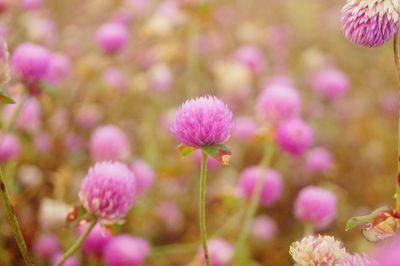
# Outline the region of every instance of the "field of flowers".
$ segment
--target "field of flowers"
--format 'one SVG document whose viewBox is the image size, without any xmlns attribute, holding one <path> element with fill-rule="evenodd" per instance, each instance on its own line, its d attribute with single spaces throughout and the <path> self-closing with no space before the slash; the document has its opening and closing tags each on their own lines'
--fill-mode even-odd
<svg viewBox="0 0 400 266">
<path fill-rule="evenodd" d="M 400 128 L 398 86 L 400 79 L 400 0 L 300 0 L 0 0 L 0 266 L 16 265 L 115 266 L 285 266 L 400 266 Z"/>
</svg>

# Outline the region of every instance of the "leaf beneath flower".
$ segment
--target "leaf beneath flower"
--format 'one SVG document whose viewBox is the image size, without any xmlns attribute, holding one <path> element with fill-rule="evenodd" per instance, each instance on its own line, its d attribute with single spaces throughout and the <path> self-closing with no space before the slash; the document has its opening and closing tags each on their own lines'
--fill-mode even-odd
<svg viewBox="0 0 400 266">
<path fill-rule="evenodd" d="M 88 212 L 87 211 L 83 206 L 73 206 L 71 211 L 67 214 L 66 221 L 68 226 L 70 225 L 79 224 L 81 221 L 86 219 L 87 217 Z"/>
<path fill-rule="evenodd" d="M 372 222 L 372 221 L 375 217 L 379 215 L 384 211 L 390 209 L 387 207 L 380 207 L 368 215 L 362 216 L 353 217 L 348 220 L 346 224 L 345 230 L 348 231 L 352 229 L 358 225 L 362 223 L 368 222 Z"/>
<path fill-rule="evenodd" d="M 0 100 L 5 103 L 10 104 L 15 104 L 15 101 L 3 91 L 0 91 Z"/>
<path fill-rule="evenodd" d="M 205 146 L 201 147 L 202 151 L 203 151 L 208 155 L 214 158 L 219 162 L 224 165 L 229 165 L 230 157 L 231 157 L 231 153 L 230 149 L 226 145 L 220 144 L 221 145 Z"/>
<path fill-rule="evenodd" d="M 57 97 L 59 96 L 59 92 L 58 88 L 53 85 L 49 83 L 44 82 L 40 82 L 38 85 L 38 88 L 47 93 L 51 96 L 53 97 Z"/>
<path fill-rule="evenodd" d="M 196 150 L 196 148 L 188 146 L 185 146 L 181 144 L 181 145 L 178 146 L 179 151 L 181 154 L 181 155 L 185 157 L 190 154 Z"/>
</svg>

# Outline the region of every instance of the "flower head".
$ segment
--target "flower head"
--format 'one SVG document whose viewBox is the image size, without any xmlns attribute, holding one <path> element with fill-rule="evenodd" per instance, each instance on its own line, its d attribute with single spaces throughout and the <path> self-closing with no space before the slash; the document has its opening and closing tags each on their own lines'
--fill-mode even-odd
<svg viewBox="0 0 400 266">
<path fill-rule="evenodd" d="M 319 71 L 314 74 L 311 80 L 311 85 L 314 90 L 322 96 L 322 98 L 329 100 L 333 100 L 341 97 L 345 95 L 349 88 L 349 79 L 345 73 L 337 69 L 331 68 L 327 68 L 329 69 L 324 69 Z"/>
<path fill-rule="evenodd" d="M 261 51 L 258 47 L 250 45 L 247 45 L 242 47 L 237 50 L 234 56 L 235 60 L 244 65 L 254 74 L 258 74 L 262 71 L 264 66 L 263 55 Z"/>
<path fill-rule="evenodd" d="M 255 134 L 257 130 L 257 124 L 255 120 L 250 117 L 243 116 L 236 119 L 235 120 L 232 134 L 235 138 L 244 140 L 248 140 L 252 138 Z"/>
<path fill-rule="evenodd" d="M 268 241 L 272 239 L 277 235 L 278 231 L 277 225 L 276 223 L 271 217 L 263 215 L 264 216 L 259 216 L 255 218 L 252 224 L 252 229 L 251 231 L 254 238 L 260 241 Z"/>
<path fill-rule="evenodd" d="M 295 202 L 295 213 L 296 217 L 303 221 L 308 222 L 312 224 L 318 228 L 324 228 L 328 226 L 336 216 L 336 196 L 331 192 L 327 190 L 317 187 L 313 186 L 309 186 L 302 189 L 299 194 Z"/>
<path fill-rule="evenodd" d="M 102 51 L 108 53 L 114 53 L 120 51 L 126 44 L 128 40 L 128 32 L 124 25 L 117 23 L 112 22 L 102 25 L 97 31 L 96 36 L 96 40 L 97 44 Z"/>
<path fill-rule="evenodd" d="M 132 266 L 141 266 L 145 258 L 150 250 L 150 245 L 145 239 L 137 237 L 133 237 L 129 235 L 124 234 L 113 238 L 110 242 L 105 248 L 103 258 L 105 262 L 108 266 L 123 266 L 127 265 Z"/>
<path fill-rule="evenodd" d="M 31 43 L 23 43 L 17 47 L 12 55 L 11 62 L 12 69 L 14 73 L 26 83 L 32 84 L 42 79 L 46 74 L 48 70 L 50 62 L 50 54 L 47 49 L 39 45 Z"/>
<path fill-rule="evenodd" d="M 154 183 L 155 175 L 153 168 L 148 164 L 144 161 L 139 159 L 135 161 L 130 165 L 130 169 L 134 174 L 136 182 L 136 194 L 139 196 L 144 194 L 151 186 Z"/>
<path fill-rule="evenodd" d="M 71 256 L 61 265 L 64 266 L 77 266 L 79 265 L 78 258 L 75 256 Z M 54 255 L 51 260 L 52 261 L 52 265 L 56 265 L 61 259 L 63 256 L 63 254 L 61 252 Z"/>
<path fill-rule="evenodd" d="M 246 198 L 251 198 L 255 188 L 258 178 L 263 178 L 263 186 L 261 194 L 260 203 L 265 206 L 270 206 L 275 203 L 282 194 L 283 184 L 282 179 L 279 173 L 272 169 L 263 170 L 260 166 L 252 166 L 243 170 L 240 175 L 239 186 L 241 191 Z"/>
<path fill-rule="evenodd" d="M 129 142 L 126 136 L 123 131 L 119 128 L 113 125 L 106 125 L 97 128 L 92 135 L 90 141 L 90 150 L 92 158 L 96 161 L 115 160 L 124 160 L 129 156 L 130 152 L 130 147 Z"/>
<path fill-rule="evenodd" d="M 298 118 L 293 118 L 295 119 L 286 120 L 280 123 L 278 126 L 276 134 L 277 134 L 277 142 L 280 148 L 284 151 L 296 156 L 304 153 L 306 149 L 310 146 L 313 140 L 313 132 L 310 126 L 302 120 Z"/>
<path fill-rule="evenodd" d="M 342 10 L 342 17 L 341 19 L 342 29 L 346 38 L 351 41 L 359 45 L 371 48 L 379 47 L 392 38 L 398 30 L 399 22 L 399 16 L 400 8 L 398 0 L 349 0 Z"/>
<path fill-rule="evenodd" d="M 135 195 L 135 181 L 134 176 L 127 166 L 121 163 L 115 162 L 99 162 L 89 169 L 87 176 L 82 180 L 79 196 L 81 201 L 88 212 L 97 217 L 101 223 L 116 223 L 121 222 L 127 212 L 131 207 L 133 203 Z"/>
<path fill-rule="evenodd" d="M 341 242 L 337 241 L 333 236 L 310 235 L 305 237 L 301 241 L 297 241 L 291 244 L 289 252 L 295 262 L 295 266 L 302 266 L 306 265 L 313 266 L 330 266 L 339 265 L 339 262 L 346 257 L 347 253 Z"/>
<path fill-rule="evenodd" d="M 177 111 L 175 121 L 171 128 L 171 130 L 177 139 L 185 145 L 198 148 L 202 146 L 206 146 L 222 144 L 224 142 L 230 137 L 230 132 L 232 125 L 232 120 L 233 114 L 225 104 L 218 98 L 213 96 L 206 96 L 188 100 L 182 104 Z"/>
<path fill-rule="evenodd" d="M 299 95 L 297 91 L 291 87 L 283 85 L 274 84 L 267 86 L 259 96 L 257 104 L 256 109 L 258 116 L 267 122 L 274 124 L 284 120 L 293 118 L 298 116 L 300 112 L 301 100 Z"/>
<path fill-rule="evenodd" d="M 306 168 L 310 171 L 316 173 L 324 172 L 325 171 L 332 167 L 333 162 L 332 161 L 332 154 L 327 150 L 323 148 L 314 148 L 307 153 L 307 155 L 305 163 Z"/>
<path fill-rule="evenodd" d="M 0 134 L 0 162 L 3 162 L 16 157 L 20 155 L 21 149 L 20 143 L 17 137 L 10 133 L 6 134 Z"/>
<path fill-rule="evenodd" d="M 23 103 L 20 102 L 24 100 L 20 97 L 16 97 L 17 104 L 7 105 L 4 108 L 4 120 L 9 122 L 10 120 L 17 111 L 19 103 L 23 105 L 15 121 L 15 126 L 17 129 L 32 133 L 37 130 L 40 126 L 41 122 L 41 108 L 38 100 L 34 97 L 30 97 Z"/>
<path fill-rule="evenodd" d="M 60 250 L 59 242 L 56 236 L 52 235 L 42 235 L 35 241 L 34 246 L 34 250 L 37 255 L 43 258 L 50 258 L 54 255 L 61 251 Z"/>
</svg>

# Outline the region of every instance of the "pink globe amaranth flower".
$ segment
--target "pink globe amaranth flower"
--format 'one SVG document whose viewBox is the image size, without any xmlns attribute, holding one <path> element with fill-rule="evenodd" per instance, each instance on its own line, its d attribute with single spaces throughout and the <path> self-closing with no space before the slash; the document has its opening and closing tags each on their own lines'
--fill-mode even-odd
<svg viewBox="0 0 400 266">
<path fill-rule="evenodd" d="M 323 148 L 313 148 L 315 149 L 308 151 L 305 163 L 305 167 L 310 171 L 316 173 L 320 173 L 328 170 L 332 167 L 333 163 L 332 154 L 327 150 Z"/>
<path fill-rule="evenodd" d="M 145 161 L 138 159 L 131 164 L 129 168 L 133 173 L 135 177 L 136 185 L 136 193 L 138 197 L 144 194 L 152 185 L 154 183 L 155 175 L 153 168 L 148 164 Z"/>
<path fill-rule="evenodd" d="M 345 258 L 345 259 L 341 261 L 338 265 L 341 266 L 377 266 L 381 265 L 379 264 L 374 260 L 365 254 L 358 254 L 356 253 L 352 255 L 350 254 L 348 254 Z"/>
<path fill-rule="evenodd" d="M 0 134 L 0 162 L 3 162 L 8 160 L 14 158 L 18 157 L 21 152 L 21 148 L 20 143 L 18 139 L 15 135 L 14 135 L 10 133 L 6 134 Z"/>
<path fill-rule="evenodd" d="M 232 136 L 238 139 L 245 140 L 249 140 L 253 137 L 254 137 L 258 127 L 256 121 L 250 117 L 243 117 L 245 116 L 237 118 L 234 122 L 234 125 L 232 131 Z"/>
<path fill-rule="evenodd" d="M 400 236 L 398 235 L 392 238 L 382 242 L 381 243 L 373 252 L 373 257 L 377 262 L 379 266 L 397 266 L 400 260 Z"/>
<path fill-rule="evenodd" d="M 147 255 L 150 250 L 150 245 L 147 240 L 137 237 L 133 237 L 127 234 L 123 234 L 113 238 L 105 248 L 103 258 L 105 263 L 109 266 L 138 266 L 142 265 Z"/>
<path fill-rule="evenodd" d="M 237 50 L 234 56 L 235 60 L 244 65 L 253 73 L 256 74 L 260 74 L 262 71 L 264 67 L 264 61 L 262 52 L 258 47 L 251 45 L 247 45 L 242 47 Z"/>
<path fill-rule="evenodd" d="M 278 172 L 272 169 L 264 169 L 259 166 L 252 166 L 243 170 L 240 175 L 239 183 L 239 187 L 241 191 L 246 198 L 250 199 L 254 191 L 258 178 L 263 178 L 263 186 L 260 198 L 260 204 L 264 206 L 270 206 L 274 204 L 278 200 L 282 193 L 283 188 L 283 184 L 281 176 Z"/>
<path fill-rule="evenodd" d="M 91 156 L 94 161 L 117 160 L 124 160 L 129 156 L 130 152 L 130 147 L 129 142 L 124 132 L 119 128 L 115 126 L 111 125 L 106 125 L 97 128 L 92 135 L 89 142 Z"/>
<path fill-rule="evenodd" d="M 79 265 L 79 261 L 77 257 L 75 256 L 71 256 L 61 265 L 64 266 L 77 266 Z M 53 266 L 55 266 L 61 259 L 63 255 L 62 253 L 57 253 L 59 254 L 54 255 L 51 260 Z"/>
<path fill-rule="evenodd" d="M 17 47 L 12 55 L 11 60 L 11 66 L 14 73 L 25 82 L 29 84 L 33 84 L 38 81 L 42 79 L 46 74 L 48 70 L 50 63 L 50 54 L 47 49 L 39 45 L 31 43 L 23 43 Z"/>
<path fill-rule="evenodd" d="M 333 220 L 336 216 L 336 211 L 337 200 L 335 194 L 325 189 L 313 186 L 309 186 L 302 189 L 299 194 L 295 202 L 294 211 L 296 217 L 302 221 L 310 223 L 318 229 L 325 229 Z"/>
<path fill-rule="evenodd" d="M 205 96 L 189 100 L 188 100 L 180 106 L 176 113 L 176 118 L 174 123 L 171 127 L 171 131 L 179 141 L 185 145 L 198 148 L 204 146 L 216 145 L 221 144 L 228 140 L 230 136 L 230 132 L 232 125 L 232 119 L 233 115 L 228 106 L 215 96 Z"/>
<path fill-rule="evenodd" d="M 260 117 L 265 121 L 274 124 L 278 123 L 284 120 L 293 118 L 298 116 L 300 112 L 301 102 L 300 96 L 296 90 L 291 87 L 280 85 L 271 85 L 263 90 L 258 99 L 256 107 L 256 111 L 259 117 Z"/>
<path fill-rule="evenodd" d="M 128 85 L 128 81 L 126 77 L 119 69 L 114 67 L 111 67 L 106 69 L 103 75 L 104 79 L 109 86 L 116 91 L 124 91 L 127 89 Z"/>
<path fill-rule="evenodd" d="M 107 230 L 102 228 L 100 224 L 96 224 L 95 226 L 84 241 L 82 245 L 82 249 L 86 252 L 94 255 L 98 257 L 101 257 L 105 248 L 112 238 L 110 234 Z M 78 235 L 80 236 L 87 229 L 88 225 L 89 224 L 85 224 L 78 227 Z"/>
<path fill-rule="evenodd" d="M 271 217 L 262 215 L 264 216 L 259 216 L 255 218 L 252 224 L 251 233 L 253 237 L 254 238 L 258 240 L 263 242 L 273 240 L 271 239 L 275 238 L 278 232 L 277 224 L 276 223 Z"/>
<path fill-rule="evenodd" d="M 184 222 L 184 217 L 181 210 L 177 204 L 175 202 L 171 201 L 167 201 L 160 203 L 158 208 L 157 210 L 157 214 L 165 225 L 167 230 L 172 233 L 178 232 L 183 228 Z"/>
<path fill-rule="evenodd" d="M 399 13 L 400 9 L 398 0 L 348 0 L 346 5 L 342 8 L 341 27 L 345 36 L 349 40 L 361 46 L 372 48 L 379 47 L 389 40 L 397 33 L 399 24 Z"/>
<path fill-rule="evenodd" d="M 331 68 L 321 70 L 315 73 L 311 79 L 311 85 L 314 90 L 321 95 L 324 99 L 331 100 L 337 99 L 345 95 L 349 88 L 349 79 L 345 73 L 337 69 Z"/>
<path fill-rule="evenodd" d="M 43 235 L 36 239 L 33 247 L 35 254 L 42 258 L 50 258 L 56 254 L 60 252 L 60 247 L 59 242 L 56 236 L 52 235 Z"/>
<path fill-rule="evenodd" d="M 311 144 L 313 140 L 313 132 L 310 126 L 302 120 L 298 118 L 288 120 L 284 121 L 279 124 L 276 132 L 277 142 L 280 148 L 284 151 L 296 156 L 303 154 L 305 151 Z"/>
<path fill-rule="evenodd" d="M 132 207 L 135 196 L 135 179 L 133 174 L 126 165 L 118 162 L 99 162 L 89 169 L 87 176 L 82 181 L 79 196 L 81 201 L 88 212 L 93 215 L 96 216 L 100 223 L 105 224 L 120 223 L 130 208 Z"/>
<path fill-rule="evenodd" d="M 74 132 L 69 132 L 65 137 L 63 141 L 63 145 L 65 149 L 69 152 L 73 153 L 77 152 L 81 150 L 84 144 L 83 138 L 78 134 Z"/>
<path fill-rule="evenodd" d="M 220 238 L 217 238 L 213 239 L 207 240 L 210 261 L 212 266 L 229 266 L 232 259 L 234 254 L 234 250 L 231 244 L 225 240 Z M 198 252 L 198 256 L 202 262 L 203 266 L 204 264 L 204 257 L 203 250 L 201 247 Z"/>
<path fill-rule="evenodd" d="M 64 54 L 56 53 L 51 56 L 49 68 L 46 75 L 46 80 L 51 83 L 55 83 L 63 80 L 68 76 L 71 71 L 71 63 L 69 57 Z"/>
<path fill-rule="evenodd" d="M 110 22 L 103 25 L 97 30 L 96 36 L 96 40 L 97 44 L 102 51 L 108 53 L 115 53 L 120 51 L 127 44 L 128 40 L 128 32 L 125 26 L 119 23 Z"/>
<path fill-rule="evenodd" d="M 19 113 L 15 121 L 14 126 L 17 129 L 25 131 L 31 133 L 36 131 L 40 127 L 41 119 L 41 112 L 40 105 L 37 99 L 33 97 L 29 97 L 23 104 L 22 108 Z M 17 110 L 19 104 L 22 99 L 19 97 L 15 98 L 16 104 L 9 104 L 4 107 L 4 120 L 8 122 L 12 118 L 14 114 Z"/>
<path fill-rule="evenodd" d="M 26 10 L 32 10 L 41 8 L 43 4 L 43 0 L 22 0 L 21 3 L 22 8 Z"/>
</svg>

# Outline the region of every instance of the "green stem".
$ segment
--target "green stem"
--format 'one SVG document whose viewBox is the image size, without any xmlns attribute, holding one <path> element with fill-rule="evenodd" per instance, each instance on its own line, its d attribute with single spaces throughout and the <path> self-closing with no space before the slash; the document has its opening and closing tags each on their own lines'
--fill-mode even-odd
<svg viewBox="0 0 400 266">
<path fill-rule="evenodd" d="M 97 221 L 96 219 L 92 219 L 94 220 L 92 221 L 84 232 L 78 239 L 63 255 L 59 262 L 57 262 L 56 266 L 61 266 L 69 257 L 73 255 L 82 244 L 83 242 L 87 237 L 95 225 L 96 225 Z"/>
<path fill-rule="evenodd" d="M 237 265 L 249 265 L 248 260 L 248 250 L 246 244 L 250 231 L 251 226 L 259 204 L 259 200 L 261 196 L 264 179 L 263 177 L 270 163 L 273 153 L 273 144 L 267 141 L 265 143 L 265 150 L 262 159 L 260 163 L 261 170 L 259 175 L 260 175 L 257 179 L 247 212 L 245 214 L 243 226 L 241 231 L 236 242 L 236 258 L 239 264 Z"/>
<path fill-rule="evenodd" d="M 397 184 L 396 203 L 396 210 L 399 214 L 400 212 L 400 108 L 399 111 L 398 129 L 397 150 Z M 400 36 L 399 31 L 394 37 L 393 45 L 394 55 L 394 59 L 396 68 L 396 72 L 399 83 L 400 85 L 400 46 L 399 48 L 400 42 Z"/>
<path fill-rule="evenodd" d="M 211 266 L 210 261 L 208 253 L 207 240 L 205 212 L 205 199 L 206 189 L 207 159 L 207 155 L 203 150 L 202 153 L 201 167 L 200 176 L 200 192 L 199 209 L 199 213 L 201 238 L 203 249 L 204 256 L 205 260 L 207 266 Z"/>
<path fill-rule="evenodd" d="M 8 220 L 13 232 L 16 241 L 21 253 L 26 265 L 34 265 L 33 261 L 28 251 L 26 244 L 19 226 L 18 220 L 17 219 L 15 210 L 9 198 L 9 197 L 4 181 L 3 175 L 1 169 L 0 170 L 0 192 L 5 206 L 7 219 Z"/>
</svg>

